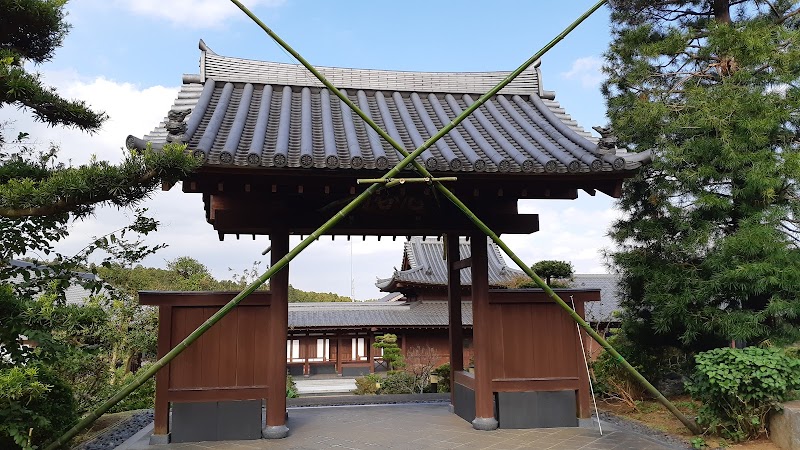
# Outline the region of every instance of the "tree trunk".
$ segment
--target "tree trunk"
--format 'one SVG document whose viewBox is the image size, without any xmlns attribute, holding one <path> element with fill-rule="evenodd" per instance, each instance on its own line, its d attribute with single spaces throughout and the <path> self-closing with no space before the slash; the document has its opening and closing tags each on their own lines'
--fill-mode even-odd
<svg viewBox="0 0 800 450">
<path fill-rule="evenodd" d="M 729 0 L 713 0 L 713 10 L 715 18 L 718 22 L 726 23 L 727 24 L 731 23 L 730 11 L 730 7 Z"/>
</svg>

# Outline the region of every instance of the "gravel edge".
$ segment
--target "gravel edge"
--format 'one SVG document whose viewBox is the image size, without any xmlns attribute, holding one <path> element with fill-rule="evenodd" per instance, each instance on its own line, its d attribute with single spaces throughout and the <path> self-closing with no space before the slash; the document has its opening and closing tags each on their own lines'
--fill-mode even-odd
<svg viewBox="0 0 800 450">
<path fill-rule="evenodd" d="M 622 417 L 606 411 L 599 411 L 601 421 L 608 423 L 621 430 L 638 434 L 658 443 L 676 449 L 692 449 L 691 445 L 684 437 L 670 434 L 664 432 L 650 427 L 640 422 Z"/>
<path fill-rule="evenodd" d="M 130 417 L 111 428 L 106 430 L 101 434 L 91 440 L 74 447 L 73 450 L 109 450 L 115 448 L 152 422 L 154 417 L 153 410 L 145 410 Z"/>
</svg>

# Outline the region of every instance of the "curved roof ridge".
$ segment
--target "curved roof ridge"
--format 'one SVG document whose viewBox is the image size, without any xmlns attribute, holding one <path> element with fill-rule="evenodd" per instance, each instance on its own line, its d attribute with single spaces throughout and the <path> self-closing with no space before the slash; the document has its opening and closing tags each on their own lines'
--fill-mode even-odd
<svg viewBox="0 0 800 450">
<path fill-rule="evenodd" d="M 364 125 L 325 88 L 299 65 L 262 62 L 219 56 L 203 45 L 200 75 L 187 75 L 172 107 L 162 122 L 142 139 L 130 135 L 126 140 L 126 147 L 143 149 L 150 145 L 156 150 L 169 142 L 183 143 L 208 166 L 245 168 L 258 170 L 293 169 L 383 171 L 397 162 L 396 152 L 380 140 L 371 128 L 366 127 L 367 140 L 362 136 Z M 639 155 L 599 148 L 595 139 L 572 119 L 554 99 L 539 96 L 539 69 L 533 66 L 523 78 L 510 83 L 511 92 L 503 91 L 484 106 L 488 109 L 482 121 L 478 110 L 428 151 L 426 164 L 442 172 L 489 173 L 506 173 L 514 177 L 542 177 L 568 173 L 579 174 L 601 171 L 624 177 L 649 161 L 649 155 Z M 491 89 L 507 72 L 465 73 L 380 71 L 356 69 L 322 68 L 333 71 L 333 83 L 350 89 L 346 95 L 406 147 L 415 147 L 412 141 L 429 138 L 429 132 L 451 121 L 468 106 L 466 99 Z M 408 112 L 413 121 L 396 114 Z"/>
<path fill-rule="evenodd" d="M 337 88 L 392 91 L 407 91 L 433 93 L 447 92 L 481 94 L 488 91 L 511 73 L 511 71 L 464 72 L 428 72 L 315 66 Z M 248 59 L 219 55 L 211 51 L 206 45 L 201 51 L 201 77 L 204 81 L 209 78 L 223 82 L 259 83 L 295 86 L 323 87 L 322 83 L 314 77 L 300 64 L 283 63 Z M 540 82 L 539 59 L 502 90 L 500 94 L 514 94 L 550 97 L 552 93 L 543 91 Z"/>
</svg>

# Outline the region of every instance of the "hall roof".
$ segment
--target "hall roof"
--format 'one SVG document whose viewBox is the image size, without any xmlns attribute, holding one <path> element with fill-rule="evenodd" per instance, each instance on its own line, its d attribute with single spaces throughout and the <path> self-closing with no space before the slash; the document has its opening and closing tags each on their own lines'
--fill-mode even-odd
<svg viewBox="0 0 800 450">
<path fill-rule="evenodd" d="M 403 261 L 400 270 L 395 270 L 391 277 L 377 280 L 375 284 L 381 291 L 392 292 L 398 289 L 406 288 L 410 285 L 417 286 L 447 286 L 447 263 L 443 256 L 444 248 L 443 242 L 436 238 L 413 237 L 404 243 Z M 489 285 L 493 287 L 500 287 L 517 277 L 525 276 L 524 272 L 510 267 L 506 263 L 498 246 L 487 237 Z M 461 260 L 470 257 L 471 253 L 470 243 L 462 238 L 459 243 Z M 471 286 L 471 270 L 460 270 L 461 286 Z"/>
<path fill-rule="evenodd" d="M 343 103 L 300 65 L 248 60 L 218 55 L 201 42 L 200 75 L 184 75 L 180 92 L 166 119 L 152 132 L 141 139 L 130 135 L 125 143 L 131 148 L 160 147 L 167 142 L 183 142 L 208 167 L 268 169 L 290 168 L 323 170 L 338 169 L 348 170 L 359 169 L 384 171 L 398 162 L 398 153 L 386 143 Z M 538 64 L 525 72 L 417 159 L 430 170 L 436 172 L 495 172 L 543 174 L 603 172 L 616 172 L 623 176 L 642 165 L 643 155 L 623 153 L 603 148 L 559 106 L 553 93 L 543 90 Z M 413 72 L 320 67 L 320 71 L 409 151 L 417 147 L 510 72 Z"/>
<path fill-rule="evenodd" d="M 413 328 L 442 327 L 448 327 L 448 302 L 438 301 L 430 302 L 375 302 L 353 303 L 347 302 L 325 303 L 289 303 L 288 320 L 289 329 L 346 327 L 409 327 Z M 462 302 L 462 323 L 466 326 L 472 326 L 472 310 L 470 302 Z"/>
</svg>

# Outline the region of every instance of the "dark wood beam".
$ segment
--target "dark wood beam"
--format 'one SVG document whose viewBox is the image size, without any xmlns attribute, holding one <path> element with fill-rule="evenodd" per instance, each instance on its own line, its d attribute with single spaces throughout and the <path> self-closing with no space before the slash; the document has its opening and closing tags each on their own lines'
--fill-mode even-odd
<svg viewBox="0 0 800 450">
<path fill-rule="evenodd" d="M 386 236 L 399 235 L 438 235 L 444 232 L 455 232 L 463 235 L 475 231 L 474 225 L 464 215 L 430 215 L 410 217 L 378 217 L 374 215 L 359 215 L 355 214 L 347 217 L 325 234 L 330 235 L 382 235 Z M 330 218 L 326 215 L 310 213 L 285 214 L 266 211 L 214 210 L 212 214 L 214 228 L 219 232 L 225 234 L 270 234 L 273 229 L 286 228 L 293 234 L 310 234 Z M 529 234 L 539 230 L 538 214 L 497 214 L 484 216 L 485 221 L 497 234 Z"/>
<path fill-rule="evenodd" d="M 452 264 L 452 268 L 456 270 L 460 270 L 468 268 L 472 266 L 472 259 L 473 258 L 469 257 L 462 260 L 458 260 L 453 262 Z"/>
</svg>

